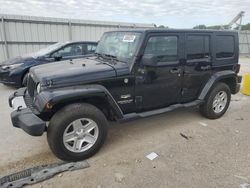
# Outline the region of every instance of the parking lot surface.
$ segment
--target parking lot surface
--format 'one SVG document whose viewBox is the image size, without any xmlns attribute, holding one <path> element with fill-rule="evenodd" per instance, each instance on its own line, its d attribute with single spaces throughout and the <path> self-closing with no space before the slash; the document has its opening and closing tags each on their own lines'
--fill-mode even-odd
<svg viewBox="0 0 250 188">
<path fill-rule="evenodd" d="M 129 122 L 123 124 L 115 123 L 110 123 L 110 131 L 106 142 L 103 148 L 94 156 L 88 160 L 91 168 L 70 172 L 66 172 L 56 176 L 52 179 L 30 186 L 33 187 L 94 187 L 98 188 L 125 187 L 218 187 L 239 187 L 241 184 L 250 183 L 250 139 L 249 135 L 250 131 L 250 97 L 239 93 L 233 97 L 228 111 L 223 117 L 217 120 L 208 120 L 200 115 L 197 108 L 185 109 L 181 109 L 168 113 L 152 117 Z M 46 140 L 46 134 L 40 137 L 32 137 L 28 135 L 21 130 L 13 127 L 10 120 L 10 114 L 11 110 L 8 106 L 8 97 L 15 89 L 0 84 L 0 118 L 1 122 L 0 139 L 0 176 L 2 176 L 22 170 L 31 167 L 43 164 L 48 164 L 59 161 L 51 152 Z M 241 74 L 250 73 L 250 58 L 241 58 Z M 151 161 L 145 157 L 152 152 L 156 152 L 159 156 Z"/>
</svg>

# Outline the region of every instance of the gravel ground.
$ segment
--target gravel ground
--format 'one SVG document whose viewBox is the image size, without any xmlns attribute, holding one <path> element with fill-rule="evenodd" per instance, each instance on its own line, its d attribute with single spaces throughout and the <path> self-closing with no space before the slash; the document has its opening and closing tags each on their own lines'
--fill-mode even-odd
<svg viewBox="0 0 250 188">
<path fill-rule="evenodd" d="M 250 139 L 249 135 L 250 131 L 250 97 L 239 94 L 232 97 L 231 105 L 227 113 L 221 118 L 217 120 L 209 120 L 202 117 L 198 112 L 198 108 L 186 109 L 180 109 L 173 112 L 122 124 L 114 123 L 110 123 L 110 130 L 108 138 L 103 148 L 94 156 L 87 161 L 90 163 L 90 168 L 71 172 L 66 172 L 49 180 L 36 184 L 30 187 L 87 187 L 91 188 L 132 187 L 212 187 L 240 187 L 241 184 L 250 183 Z M 12 127 L 9 115 L 11 110 L 8 106 L 7 98 L 15 89 L 0 85 L 0 116 L 1 120 L 0 143 L 0 176 L 6 175 L 27 168 L 43 164 L 48 164 L 60 161 L 51 153 L 46 140 L 46 133 L 41 137 L 32 137 L 26 134 L 21 130 Z M 250 58 L 241 58 L 242 67 L 241 74 L 250 73 Z M 159 156 L 152 161 L 144 157 L 152 152 L 156 152 Z M 186 135 L 188 139 L 181 136 L 180 133 Z"/>
</svg>

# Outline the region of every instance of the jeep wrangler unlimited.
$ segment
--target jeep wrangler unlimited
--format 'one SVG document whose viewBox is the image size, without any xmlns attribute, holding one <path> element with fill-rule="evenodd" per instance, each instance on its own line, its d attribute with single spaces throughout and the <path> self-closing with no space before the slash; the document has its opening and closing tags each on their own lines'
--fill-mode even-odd
<svg viewBox="0 0 250 188">
<path fill-rule="evenodd" d="M 199 106 L 201 114 L 210 119 L 220 118 L 228 108 L 232 94 L 236 94 L 240 87 L 241 77 L 237 75 L 240 68 L 238 61 L 239 49 L 237 32 L 229 31 L 195 30 L 147 29 L 143 30 L 136 30 L 114 31 L 104 33 L 98 45 L 95 55 L 82 59 L 65 61 L 52 64 L 42 65 L 31 69 L 29 74 L 27 88 L 21 88 L 9 97 L 9 105 L 15 109 L 11 114 L 13 126 L 20 128 L 32 136 L 40 136 L 46 131 L 49 145 L 54 154 L 62 160 L 71 161 L 83 160 L 95 154 L 101 147 L 105 140 L 108 130 L 108 120 L 124 121 L 159 114 L 183 107 Z"/>
</svg>

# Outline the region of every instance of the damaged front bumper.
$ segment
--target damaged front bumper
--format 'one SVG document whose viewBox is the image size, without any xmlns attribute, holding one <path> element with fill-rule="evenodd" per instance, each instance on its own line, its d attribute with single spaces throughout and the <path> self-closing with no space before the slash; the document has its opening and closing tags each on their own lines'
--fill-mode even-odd
<svg viewBox="0 0 250 188">
<path fill-rule="evenodd" d="M 1 69 L 1 66 L 0 68 L 0 83 L 7 85 L 13 86 L 20 87 L 20 83 L 18 81 L 18 77 L 15 75 L 11 75 L 9 70 L 5 70 Z"/>
<path fill-rule="evenodd" d="M 26 92 L 26 88 L 21 88 L 9 97 L 9 106 L 15 110 L 11 113 L 11 118 L 13 126 L 19 128 L 23 129 L 24 131 L 30 135 L 35 136 L 41 136 L 45 130 L 46 128 L 46 122 L 41 119 L 29 108 L 27 106 L 24 97 L 25 99 Z"/>
<path fill-rule="evenodd" d="M 2 70 L 0 67 L 0 83 L 7 84 L 11 84 L 9 85 L 14 84 L 13 80 L 12 82 L 9 76 L 9 71 Z"/>
</svg>

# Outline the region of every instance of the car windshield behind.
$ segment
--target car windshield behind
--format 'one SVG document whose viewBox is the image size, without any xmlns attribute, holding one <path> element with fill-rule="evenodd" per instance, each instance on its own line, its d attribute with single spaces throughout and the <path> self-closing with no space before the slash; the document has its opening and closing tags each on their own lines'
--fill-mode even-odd
<svg viewBox="0 0 250 188">
<path fill-rule="evenodd" d="M 56 50 L 65 44 L 66 43 L 62 43 L 58 42 L 59 43 L 56 43 L 45 48 L 41 49 L 37 52 L 35 53 L 38 55 L 45 55 L 55 50 Z"/>
<path fill-rule="evenodd" d="M 37 57 L 46 55 L 53 51 L 54 51 L 60 48 L 66 44 L 64 43 L 59 42 L 54 44 L 53 44 L 45 48 L 39 50 L 39 51 L 23 55 L 23 57 L 28 56 L 34 57 L 35 58 Z"/>
<path fill-rule="evenodd" d="M 141 34 L 137 32 L 106 32 L 108 33 L 104 33 L 100 41 L 97 46 L 96 53 L 104 55 L 113 56 L 114 56 L 120 61 L 126 62 L 130 62 L 134 55 L 138 46 L 139 40 Z"/>
</svg>

